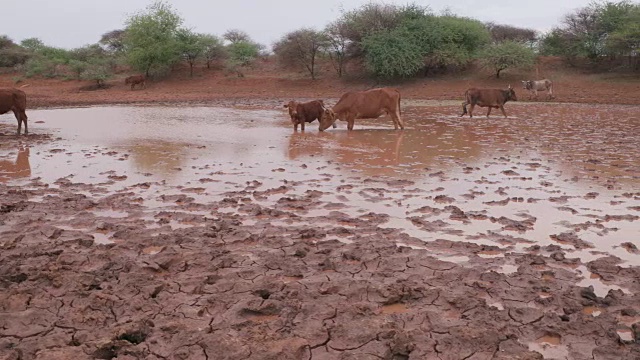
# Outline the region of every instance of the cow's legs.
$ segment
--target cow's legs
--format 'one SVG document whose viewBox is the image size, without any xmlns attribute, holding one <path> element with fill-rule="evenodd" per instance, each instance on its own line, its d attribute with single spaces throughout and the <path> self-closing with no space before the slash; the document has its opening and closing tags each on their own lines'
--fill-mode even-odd
<svg viewBox="0 0 640 360">
<path fill-rule="evenodd" d="M 507 118 L 507 116 L 505 112 L 504 108 L 501 104 L 500 106 L 500 109 L 505 118 Z"/>
<path fill-rule="evenodd" d="M 393 114 L 389 114 L 393 122 L 394 128 L 396 130 L 398 130 L 399 127 L 397 118 L 396 117 L 394 112 Z"/>
<path fill-rule="evenodd" d="M 396 125 L 396 130 L 398 129 L 397 125 L 399 125 L 400 129 L 404 130 L 404 124 L 398 109 L 396 109 L 396 110 L 391 116 L 394 121 L 394 125 Z"/>
<path fill-rule="evenodd" d="M 296 121 L 295 123 L 294 121 L 294 131 L 296 131 L 297 133 L 298 128 L 298 124 L 300 124 Z"/>
<path fill-rule="evenodd" d="M 24 127 L 25 129 L 24 134 L 27 135 L 28 133 L 27 117 L 26 112 L 22 111 L 18 109 L 14 108 L 13 111 L 18 123 L 17 135 L 20 135 L 22 126 L 22 123 L 24 123 Z"/>
<path fill-rule="evenodd" d="M 304 121 L 300 121 L 301 131 L 305 131 L 305 125 L 306 121 L 302 120 Z"/>
<path fill-rule="evenodd" d="M 492 108 L 490 105 L 488 108 L 487 116 L 486 114 L 487 117 L 488 119 L 492 110 Z"/>
<path fill-rule="evenodd" d="M 468 111 L 469 113 L 469 117 L 472 118 L 473 116 L 473 112 L 475 105 L 474 103 L 471 103 Z"/>
<path fill-rule="evenodd" d="M 349 131 L 353 130 L 354 125 L 355 121 L 355 116 L 351 116 L 347 118 L 348 125 L 347 127 Z"/>
</svg>

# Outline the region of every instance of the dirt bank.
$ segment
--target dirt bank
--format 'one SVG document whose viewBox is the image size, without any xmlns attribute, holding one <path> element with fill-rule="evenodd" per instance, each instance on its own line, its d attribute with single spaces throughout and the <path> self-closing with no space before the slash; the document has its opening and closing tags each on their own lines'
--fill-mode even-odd
<svg viewBox="0 0 640 360">
<path fill-rule="evenodd" d="M 252 68 L 246 69 L 244 78 L 226 75 L 222 70 L 199 68 L 191 79 L 186 68 L 176 68 L 169 78 L 148 83 L 147 89 L 131 91 L 123 82 L 128 73 L 119 73 L 107 82 L 110 87 L 104 90 L 90 91 L 80 90 L 92 84 L 85 82 L 72 80 L 24 78 L 19 74 L 0 74 L 0 86 L 20 86 L 28 95 L 30 108 L 111 104 L 156 103 L 181 104 L 187 103 L 232 105 L 236 104 L 251 105 L 256 101 L 273 100 L 274 106 L 291 99 L 310 98 L 333 99 L 338 98 L 346 91 L 367 89 L 376 86 L 391 85 L 399 88 L 404 99 L 461 100 L 466 89 L 472 86 L 485 87 L 504 87 L 511 85 L 515 88 L 521 101 L 528 101 L 529 96 L 521 88 L 521 80 L 536 77 L 535 71 L 524 71 L 512 70 L 505 72 L 502 79 L 490 78 L 484 69 L 472 69 L 458 74 L 425 78 L 386 84 L 359 78 L 338 79 L 328 64 L 323 64 L 320 79 L 313 81 L 307 78 L 306 74 L 280 68 L 273 59 L 265 62 L 259 62 Z M 624 78 L 613 75 L 590 75 L 577 72 L 573 69 L 565 67 L 559 59 L 547 59 L 540 67 L 538 77 L 548 77 L 554 81 L 554 101 L 570 103 L 623 104 L 640 104 L 640 83 L 637 78 Z M 15 78 L 20 78 L 21 82 L 15 85 Z M 540 101 L 544 101 L 544 95 L 540 92 Z"/>
</svg>

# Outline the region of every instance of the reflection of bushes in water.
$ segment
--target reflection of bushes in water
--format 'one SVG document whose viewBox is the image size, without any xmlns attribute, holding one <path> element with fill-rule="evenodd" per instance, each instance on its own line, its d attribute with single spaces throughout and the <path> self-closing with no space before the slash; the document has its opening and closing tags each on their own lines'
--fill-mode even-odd
<svg viewBox="0 0 640 360">
<path fill-rule="evenodd" d="M 175 172 L 175 168 L 183 166 L 186 154 L 185 148 L 186 144 L 181 144 L 162 142 L 145 143 L 143 142 L 128 146 L 130 157 L 137 170 L 151 173 L 160 172 L 166 174 Z"/>
<path fill-rule="evenodd" d="M 473 127 L 461 126 L 454 127 L 444 124 L 437 123 L 425 130 L 407 130 L 403 131 L 383 130 L 356 130 L 352 132 L 316 133 L 294 133 L 289 139 L 288 158 L 293 160 L 307 156 L 321 156 L 336 160 L 341 164 L 351 169 L 357 169 L 369 174 L 390 174 L 411 169 L 421 170 L 434 163 L 447 166 L 446 159 L 453 158 L 457 160 L 468 161 L 478 158 L 481 154 L 480 136 L 475 133 Z M 400 170 L 397 165 L 409 165 Z M 418 171 L 416 175 L 423 175 L 424 171 Z"/>
</svg>

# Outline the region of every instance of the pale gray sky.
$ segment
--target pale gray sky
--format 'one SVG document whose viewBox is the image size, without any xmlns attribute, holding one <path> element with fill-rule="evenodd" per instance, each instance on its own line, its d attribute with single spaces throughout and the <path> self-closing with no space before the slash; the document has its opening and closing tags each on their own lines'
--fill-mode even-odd
<svg viewBox="0 0 640 360">
<path fill-rule="evenodd" d="M 236 28 L 246 31 L 255 40 L 269 46 L 286 32 L 305 27 L 320 29 L 339 16 L 341 7 L 348 10 L 358 7 L 372 0 L 169 0 L 184 19 L 185 25 L 196 31 L 220 35 L 229 29 Z M 97 42 L 102 34 L 110 30 L 122 28 L 126 17 L 146 7 L 153 0 L 15 0 L 3 1 L 0 34 L 5 34 L 17 42 L 30 37 L 38 37 L 48 45 L 71 48 Z M 529 1 L 515 0 L 433 0 L 429 1 L 387 0 L 378 2 L 402 4 L 415 3 L 428 6 L 437 13 L 447 8 L 457 15 L 472 17 L 480 20 L 531 28 L 545 32 L 558 24 L 564 14 L 589 4 L 592 0 L 533 0 Z"/>
</svg>

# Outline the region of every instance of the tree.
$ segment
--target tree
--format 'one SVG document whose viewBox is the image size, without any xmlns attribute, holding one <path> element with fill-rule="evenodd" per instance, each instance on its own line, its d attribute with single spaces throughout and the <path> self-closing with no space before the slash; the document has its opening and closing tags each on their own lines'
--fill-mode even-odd
<svg viewBox="0 0 640 360">
<path fill-rule="evenodd" d="M 312 79 L 316 79 L 316 60 L 322 48 L 326 46 L 327 40 L 323 33 L 310 29 L 301 29 L 287 34 L 279 41 L 274 44 L 274 51 L 282 63 L 287 65 L 300 66 L 306 69 L 310 74 Z"/>
<path fill-rule="evenodd" d="M 226 54 L 224 47 L 221 40 L 217 37 L 213 35 L 203 34 L 201 39 L 204 49 L 204 56 L 206 60 L 207 67 L 209 70 L 211 62 L 220 59 L 224 58 Z"/>
<path fill-rule="evenodd" d="M 259 48 L 257 44 L 249 41 L 240 41 L 238 42 L 232 43 L 227 47 L 230 59 L 233 65 L 242 66 L 249 65 L 252 61 L 256 59 L 259 54 Z"/>
<path fill-rule="evenodd" d="M 96 81 L 96 87 L 101 88 L 106 87 L 105 82 L 111 75 L 110 68 L 106 62 L 102 60 L 98 59 L 94 59 L 86 64 L 87 66 L 81 75 L 81 78 L 87 80 Z"/>
<path fill-rule="evenodd" d="M 492 69 L 496 73 L 496 78 L 500 78 L 500 72 L 508 68 L 519 67 L 524 67 L 533 65 L 535 58 L 535 54 L 533 50 L 524 45 L 514 41 L 507 41 L 505 42 L 491 45 L 481 52 L 480 56 L 480 60 L 483 65 Z"/>
<path fill-rule="evenodd" d="M 36 51 L 41 49 L 42 48 L 46 46 L 44 44 L 40 39 L 36 38 L 29 38 L 21 41 L 20 45 L 25 48 L 32 51 Z"/>
<path fill-rule="evenodd" d="M 12 67 L 16 65 L 23 64 L 29 59 L 30 55 L 29 51 L 15 44 L 12 39 L 5 35 L 1 35 L 0 38 L 0 67 Z"/>
<path fill-rule="evenodd" d="M 223 39 L 224 39 L 234 44 L 236 43 L 243 42 L 251 42 L 251 39 L 249 35 L 245 32 L 241 30 L 236 29 L 233 29 L 229 30 L 223 34 Z"/>
<path fill-rule="evenodd" d="M 532 43 L 536 41 L 537 37 L 536 31 L 532 29 L 516 27 L 516 26 L 496 24 L 492 22 L 487 22 L 486 26 L 490 34 L 493 41 L 497 43 L 507 41 L 513 41 L 523 43 Z"/>
<path fill-rule="evenodd" d="M 439 70 L 465 66 L 478 50 L 489 41 L 489 35 L 483 24 L 475 20 L 450 16 L 427 16 L 405 21 L 399 26 L 392 30 L 380 31 L 365 38 L 362 43 L 368 68 L 376 75 L 386 77 L 406 77 L 416 75 L 421 69 L 426 76 L 430 71 L 435 69 Z"/>
<path fill-rule="evenodd" d="M 0 49 L 8 48 L 9 47 L 13 47 L 15 44 L 12 39 L 11 39 L 6 35 L 0 35 Z"/>
<path fill-rule="evenodd" d="M 393 31 L 381 31 L 364 39 L 362 45 L 366 55 L 365 55 L 367 67 L 371 72 L 378 76 L 390 78 L 395 77 L 407 77 L 415 75 L 424 65 L 424 52 L 409 32 L 406 28 Z"/>
<path fill-rule="evenodd" d="M 177 37 L 177 32 L 182 22 L 181 17 L 165 2 L 159 1 L 152 4 L 144 11 L 132 16 L 127 20 L 124 41 L 128 61 L 132 67 L 143 72 L 148 76 L 151 70 L 162 70 L 168 68 L 180 59 L 179 43 Z"/>
<path fill-rule="evenodd" d="M 189 63 L 190 67 L 190 76 L 193 77 L 193 67 L 196 61 L 199 57 L 203 55 L 206 50 L 206 45 L 203 41 L 204 35 L 192 32 L 191 30 L 185 29 L 179 29 L 177 33 L 178 40 L 179 42 L 180 52 L 185 60 Z"/>
<path fill-rule="evenodd" d="M 125 34 L 125 30 L 120 29 L 116 29 L 103 34 L 100 39 L 99 44 L 103 45 L 108 51 L 115 53 L 119 53 L 124 51 L 125 47 L 124 40 Z"/>
<path fill-rule="evenodd" d="M 104 49 L 97 44 L 90 45 L 86 45 L 82 47 L 70 50 L 70 55 L 72 59 L 80 61 L 88 61 L 93 58 L 101 58 L 106 57 L 106 53 Z"/>
<path fill-rule="evenodd" d="M 347 36 L 347 27 L 345 23 L 340 21 L 336 21 L 328 25 L 324 31 L 326 40 L 324 49 L 329 56 L 331 62 L 339 77 L 342 77 L 345 71 L 345 67 L 347 59 L 347 52 L 351 42 Z"/>
</svg>

